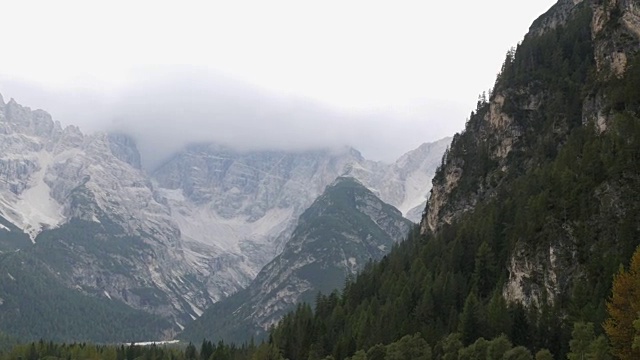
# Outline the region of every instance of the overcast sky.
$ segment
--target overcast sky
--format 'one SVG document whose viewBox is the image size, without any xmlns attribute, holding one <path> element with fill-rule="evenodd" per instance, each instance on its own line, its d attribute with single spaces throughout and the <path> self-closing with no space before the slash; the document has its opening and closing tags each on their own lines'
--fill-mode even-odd
<svg viewBox="0 0 640 360">
<path fill-rule="evenodd" d="M 389 161 L 421 144 L 460 132 L 480 93 L 491 88 L 508 49 L 522 39 L 532 21 L 549 8 L 555 0 L 417 1 L 172 1 L 82 1 L 13 1 L 2 3 L 0 73 L 0 92 L 6 100 L 12 97 L 24 105 L 47 110 L 64 125 L 78 124 L 84 132 L 120 130 L 132 133 L 137 139 L 148 165 L 190 141 L 220 141 L 243 148 L 301 148 L 351 144 L 369 158 Z"/>
</svg>

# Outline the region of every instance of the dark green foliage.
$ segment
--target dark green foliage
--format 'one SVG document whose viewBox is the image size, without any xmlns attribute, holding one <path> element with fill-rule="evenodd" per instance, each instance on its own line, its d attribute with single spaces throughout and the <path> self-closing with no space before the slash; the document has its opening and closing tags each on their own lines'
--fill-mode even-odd
<svg viewBox="0 0 640 360">
<path fill-rule="evenodd" d="M 545 349 L 541 349 L 543 350 L 538 351 L 535 356 L 535 360 L 554 360 L 554 358 L 552 354 L 549 350 Z"/>
<path fill-rule="evenodd" d="M 389 344 L 386 348 L 386 360 L 429 360 L 432 358 L 431 349 L 427 342 L 418 334 L 413 335 L 415 336 L 407 335 L 396 342 Z"/>
<path fill-rule="evenodd" d="M 29 238 L 27 234 L 23 233 L 21 230 L 1 216 L 0 217 L 0 252 L 16 251 L 15 250 L 28 248 L 32 246 L 32 243 Z"/>
<path fill-rule="evenodd" d="M 171 360 L 216 360 L 281 359 L 277 349 L 268 344 L 262 344 L 257 347 L 253 345 L 238 347 L 221 343 L 214 345 L 206 341 L 202 342 L 202 348 L 207 348 L 210 354 L 205 357 L 197 351 L 195 344 L 159 345 L 153 344 L 148 346 L 130 345 L 100 345 L 85 343 L 59 344 L 41 340 L 37 342 L 27 343 L 15 346 L 9 350 L 0 353 L 0 360 L 57 359 L 91 359 L 114 360 L 154 359 Z"/>
<path fill-rule="evenodd" d="M 308 358 L 308 350 L 311 344 L 313 314 L 310 306 L 306 304 L 300 304 L 295 311 L 285 316 L 281 321 L 282 326 L 278 328 L 284 331 L 278 331 L 274 330 L 271 335 L 273 343 L 286 344 L 286 347 L 281 349 L 285 354 L 289 354 L 289 358 Z"/>
<path fill-rule="evenodd" d="M 18 344 L 18 342 L 15 338 L 0 332 L 0 353 L 4 352 L 9 350 L 17 344 Z"/>
<path fill-rule="evenodd" d="M 588 5 L 579 5 L 566 26 L 546 31 L 542 36 L 528 36 L 507 58 L 493 93 L 506 97 L 503 109 L 513 120 L 513 127 L 522 134 L 506 159 L 496 159 L 492 145 L 500 142 L 487 124 L 488 102 L 479 101 L 462 134 L 457 134 L 433 183 L 443 183 L 448 166 L 462 168 L 462 175 L 447 199 L 445 208 L 477 196 L 473 211 L 460 216 L 453 224 L 443 224 L 437 233 L 420 236 L 415 232 L 380 263 L 370 265 L 353 281 L 346 284 L 342 296 L 319 297 L 314 316 L 310 348 L 318 355 L 344 356 L 344 349 L 365 350 L 399 341 L 404 335 L 420 332 L 439 358 L 457 358 L 460 349 L 473 353 L 469 348 L 479 337 L 490 338 L 505 334 L 487 347 L 488 358 L 530 359 L 539 349 L 548 349 L 562 359 L 569 351 L 572 324 L 578 321 L 604 322 L 604 303 L 610 292 L 612 278 L 620 263 L 626 263 L 640 241 L 640 129 L 639 109 L 640 57 L 631 59 L 625 78 L 604 80 L 595 77 L 594 52 L 590 29 L 592 15 Z M 548 294 L 541 274 L 532 273 L 522 290 L 537 300 L 526 304 L 505 304 L 502 294 L 513 259 L 526 259 L 548 266 L 543 257 L 556 250 L 553 256 L 560 280 L 557 294 Z M 582 121 L 584 99 L 597 93 L 609 101 L 611 113 L 605 133 L 598 131 L 593 123 Z M 288 346 L 288 339 L 274 341 L 282 350 Z M 274 332 L 285 331 L 282 323 Z M 595 336 L 603 331 L 597 326 Z"/>
<path fill-rule="evenodd" d="M 326 294 L 343 287 L 352 272 L 344 264 L 348 259 L 353 260 L 352 266 L 360 267 L 385 255 L 412 225 L 398 210 L 376 198 L 374 194 L 353 178 L 338 178 L 301 216 L 292 237 L 281 254 L 271 261 L 248 288 L 212 306 L 198 319 L 186 327 L 180 338 L 194 341 L 203 338 L 232 341 L 246 341 L 252 336 L 260 340 L 266 332 L 250 320 L 258 307 L 275 302 L 284 308 L 272 316 L 277 319 L 290 310 L 303 317 L 290 323 L 289 316 L 284 319 L 287 330 L 282 334 L 276 332 L 271 335 L 277 339 L 291 339 L 283 350 L 288 358 L 307 358 L 312 335 L 304 332 L 311 329 L 297 329 L 302 324 L 313 321 L 311 307 L 295 308 L 295 304 L 286 304 L 278 299 L 278 292 L 288 291 L 292 284 L 303 282 L 309 286 L 300 296 L 299 301 L 313 302 L 318 292 Z M 367 327 L 363 327 L 363 332 L 359 338 L 342 339 L 335 354 L 344 352 L 350 355 L 367 331 Z M 411 288 L 401 289 L 397 305 L 407 310 L 413 298 Z M 382 215 L 374 219 L 362 208 L 377 207 Z M 281 277 L 286 277 L 276 285 L 262 282 Z M 269 293 L 263 293 L 263 288 L 270 288 Z M 298 338 L 298 334 L 305 334 L 305 339 Z M 390 319 L 398 323 L 402 318 Z M 374 319 L 364 319 L 360 326 L 368 321 Z M 337 312 L 345 310 L 341 307 Z M 329 353 L 322 352 L 323 356 Z"/>
<path fill-rule="evenodd" d="M 278 348 L 272 344 L 264 343 L 259 346 L 253 354 L 251 358 L 253 360 L 279 360 L 283 359 Z"/>
<path fill-rule="evenodd" d="M 70 273 L 72 264 L 86 259 L 82 259 L 83 256 L 99 259 L 104 267 L 112 273 L 128 274 L 131 266 L 124 261 L 127 257 L 122 255 L 151 249 L 141 238 L 123 235 L 125 232 L 121 227 L 104 218 L 100 223 L 86 221 L 78 219 L 72 219 L 71 221 L 58 228 L 43 232 L 36 238 L 36 245 L 34 249 L 38 256 L 53 268 L 63 273 Z M 69 251 L 78 248 L 83 251 Z"/>
<path fill-rule="evenodd" d="M 578 322 L 573 325 L 572 338 L 569 344 L 570 346 L 570 351 L 567 355 L 568 360 L 574 360 L 591 359 L 604 360 L 611 359 L 609 352 L 609 347 L 606 339 L 603 334 L 596 338 L 594 331 L 594 325 L 591 323 Z"/>
<path fill-rule="evenodd" d="M 457 360 L 483 360 L 487 359 L 488 349 L 490 342 L 481 337 L 477 339 L 474 343 L 467 347 L 458 351 L 458 355 L 459 359 Z"/>
<path fill-rule="evenodd" d="M 503 360 L 533 360 L 533 357 L 531 353 L 527 348 L 522 346 L 518 346 L 504 353 Z"/>
<path fill-rule="evenodd" d="M 0 255 L 0 292 L 2 299 L 2 310 L 0 314 L 0 331 L 23 341 L 41 339 L 64 341 L 98 341 L 103 342 L 148 340 L 160 336 L 162 330 L 171 326 L 167 321 L 141 311 L 134 310 L 119 301 L 91 297 L 69 289 L 50 273 L 50 269 L 40 260 L 25 252 L 14 252 Z"/>
<path fill-rule="evenodd" d="M 578 5 L 566 25 L 549 29 L 539 36 L 528 36 L 519 46 L 508 53 L 490 100 L 504 96 L 502 111 L 512 119 L 509 130 L 516 134 L 513 147 L 505 158 L 495 155 L 501 139 L 486 122 L 492 104 L 482 97 L 462 133 L 456 135 L 434 180 L 438 184 L 445 182 L 447 166 L 458 168 L 462 174 L 444 205 L 457 211 L 456 204 L 474 207 L 450 224 L 442 225 L 438 232 L 420 235 L 417 228 L 387 256 L 377 263 L 370 262 L 355 279 L 347 281 L 342 292 L 316 296 L 315 311 L 308 305 L 300 305 L 272 330 L 269 341 L 242 353 L 245 358 L 338 359 L 436 358 L 441 359 L 533 359 L 549 359 L 552 352 L 559 358 L 608 358 L 608 345 L 599 328 L 605 317 L 605 300 L 610 294 L 613 275 L 622 263 L 626 263 L 640 242 L 640 79 L 640 56 L 629 54 L 629 67 L 623 79 L 596 75 L 589 2 Z M 513 263 L 520 260 L 541 265 L 522 280 L 526 301 L 507 304 L 502 295 Z M 606 131 L 583 119 L 584 99 L 605 99 Z M 225 359 L 237 354 L 220 342 L 217 348 L 204 343 L 199 355 Z M 548 293 L 545 280 L 552 256 L 558 280 L 555 293 Z M 325 226 L 336 229 L 353 219 L 333 215 L 321 219 Z M 32 357 L 39 352 L 37 346 L 22 348 L 21 358 Z M 315 277 L 316 269 L 302 273 L 307 278 Z M 193 346 L 186 352 L 194 359 L 197 354 Z M 321 217 L 313 210 L 308 212 L 309 219 Z M 374 231 L 358 227 L 360 236 Z M 337 200 L 338 205 L 347 205 L 348 198 Z"/>
<path fill-rule="evenodd" d="M 479 338 L 482 330 L 482 319 L 481 321 L 482 311 L 475 293 L 471 292 L 465 301 L 460 323 L 460 328 L 459 330 L 462 335 L 462 341 L 465 345 L 469 345 L 474 341 Z"/>
<path fill-rule="evenodd" d="M 640 188 L 638 174 L 640 142 L 629 139 L 640 139 L 640 122 L 629 116 L 620 116 L 610 126 L 610 131 L 598 136 L 592 126 L 577 128 L 569 137 L 555 160 L 527 175 L 515 180 L 506 192 L 477 207 L 476 211 L 465 216 L 455 225 L 444 229 L 437 234 L 421 237 L 416 232 L 379 263 L 370 265 L 352 282 L 348 282 L 341 297 L 319 297 L 313 322 L 311 346 L 318 343 L 321 356 L 332 354 L 338 359 L 338 344 L 344 345 L 339 351 L 344 356 L 343 349 L 367 349 L 379 343 L 388 344 L 407 334 L 421 332 L 428 342 L 434 344 L 443 336 L 459 329 L 467 346 L 478 337 L 490 338 L 505 332 L 514 344 L 529 347 L 533 350 L 546 348 L 561 356 L 567 352 L 570 334 L 562 314 L 568 314 L 571 319 L 589 319 L 600 324 L 604 318 L 604 302 L 610 290 L 612 277 L 620 263 L 626 262 L 640 239 L 637 225 L 630 226 L 634 219 L 640 218 L 639 206 Z M 573 266 L 579 266 L 585 279 L 568 284 L 567 291 L 554 305 L 543 304 L 541 308 L 505 304 L 500 295 L 507 274 L 483 270 L 491 268 L 489 258 L 495 258 L 496 268 L 504 269 L 517 244 L 527 243 L 527 251 L 534 253 L 559 240 L 564 239 L 577 250 Z M 595 201 L 597 193 L 606 183 L 616 202 Z M 572 237 L 555 221 L 570 222 L 575 231 Z M 288 347 L 288 340 L 279 338 L 276 342 L 282 350 Z M 277 327 L 275 332 L 286 331 L 287 324 Z M 615 215 L 612 207 L 626 210 Z M 481 289 L 484 294 L 478 297 L 474 292 Z M 284 357 L 292 356 L 285 350 Z"/>
<path fill-rule="evenodd" d="M 505 335 L 502 335 L 492 340 L 488 347 L 487 352 L 487 360 L 502 360 L 505 353 L 512 348 L 512 344 Z"/>
<path fill-rule="evenodd" d="M 127 258 L 121 255 L 136 251 L 144 251 L 148 247 L 141 239 L 119 235 L 123 230 L 107 220 L 97 223 L 74 219 L 58 228 L 44 231 L 37 237 L 35 246 L 28 238 L 29 246 L 22 247 L 20 251 L 0 255 L 0 290 L 3 310 L 0 314 L 0 330 L 23 341 L 39 339 L 66 341 L 140 341 L 159 338 L 163 331 L 172 327 L 168 321 L 142 311 L 135 310 L 120 301 L 107 299 L 101 294 L 85 294 L 75 289 L 69 289 L 64 281 L 73 274 L 73 264 L 79 261 L 88 261 L 99 258 L 109 271 L 127 275 L 130 265 L 117 259 Z M 142 298 L 150 302 L 157 298 L 151 289 L 137 289 Z M 83 251 L 71 251 L 75 248 Z"/>
</svg>

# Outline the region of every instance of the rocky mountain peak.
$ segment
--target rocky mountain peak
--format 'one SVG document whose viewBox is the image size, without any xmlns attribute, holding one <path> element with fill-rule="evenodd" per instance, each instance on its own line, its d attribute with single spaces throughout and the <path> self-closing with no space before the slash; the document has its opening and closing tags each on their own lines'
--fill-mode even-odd
<svg viewBox="0 0 640 360">
<path fill-rule="evenodd" d="M 62 131 L 60 124 L 53 121 L 50 115 L 46 112 L 42 110 L 36 110 L 32 111 L 30 108 L 21 106 L 12 98 L 3 108 L 4 118 L 2 119 L 5 124 L 5 132 L 10 131 L 26 135 L 41 137 L 49 140 L 53 135 Z"/>
<path fill-rule="evenodd" d="M 598 81 L 605 82 L 613 78 L 623 78 L 630 59 L 640 52 L 640 8 L 636 2 L 627 0 L 597 1 L 560 0 L 550 10 L 535 21 L 516 52 L 508 54 L 503 69 L 509 76 L 499 76 L 491 99 L 476 109 L 464 132 L 456 135 L 443 165 L 435 176 L 426 215 L 422 221 L 422 232 L 436 231 L 444 224 L 450 224 L 462 214 L 473 209 L 480 200 L 492 196 L 505 177 L 514 176 L 533 166 L 537 160 L 517 163 L 514 159 L 530 150 L 535 142 L 542 141 L 540 134 L 542 121 L 537 114 L 548 106 L 557 95 L 549 93 L 543 80 L 531 78 L 524 82 L 522 77 L 512 76 L 510 69 L 514 66 L 526 67 L 522 59 L 538 51 L 534 44 L 555 41 L 561 36 L 574 39 L 565 41 L 580 43 L 582 60 L 576 62 L 573 76 L 587 80 L 586 69 L 594 63 Z M 613 114 L 602 88 L 599 87 L 572 101 L 580 106 L 579 110 L 583 125 L 592 121 L 601 132 L 606 130 Z M 567 122 L 566 112 L 559 119 L 549 137 L 557 140 L 555 147 L 559 147 L 573 125 Z M 563 54 L 559 45 L 554 48 L 556 59 L 566 57 L 568 63 L 571 53 Z M 472 165 L 465 157 L 470 151 L 480 154 Z M 551 40 L 554 35 L 550 32 L 556 32 L 556 40 Z M 470 181 L 469 176 L 479 176 Z M 485 172 L 488 167 L 494 171 Z M 578 51 L 576 46 L 572 51 Z"/>
<path fill-rule="evenodd" d="M 395 206 L 424 200 L 425 188 L 412 185 L 425 185 L 433 169 L 418 156 L 408 156 L 402 164 L 385 164 L 367 160 L 356 150 L 349 147 L 300 151 L 265 150 L 257 151 L 239 151 L 217 144 L 199 144 L 187 147 L 149 175 L 141 167 L 141 159 L 134 140 L 125 134 L 101 133 L 83 134 L 77 126 L 62 127 L 46 112 L 21 106 L 13 99 L 0 107 L 0 175 L 5 181 L 0 182 L 0 212 L 1 230 L 11 228 L 32 241 L 34 250 L 43 249 L 43 260 L 62 284 L 94 296 L 121 301 L 133 308 L 161 316 L 179 327 L 199 316 L 207 306 L 246 287 L 265 264 L 282 252 L 296 227 L 299 217 L 339 175 L 355 175 L 359 182 Z M 357 211 L 372 219 L 377 227 L 393 226 L 384 213 L 395 219 L 402 215 L 392 207 L 364 195 L 357 197 Z M 421 156 L 441 158 L 442 153 L 432 154 L 427 151 Z M 405 227 L 391 235 L 402 238 Z M 353 180 L 339 179 L 336 184 L 353 183 Z"/>
<path fill-rule="evenodd" d="M 200 338 L 223 339 L 227 341 L 244 341 L 253 336 L 262 337 L 266 330 L 300 302 L 312 302 L 318 291 L 327 294 L 343 286 L 347 277 L 357 274 L 367 262 L 379 259 L 390 251 L 394 244 L 404 239 L 412 225 L 398 210 L 378 198 L 358 180 L 352 177 L 342 176 L 334 180 L 300 217 L 290 239 L 281 254 L 267 264 L 247 288 L 234 295 L 215 304 L 198 319 L 187 327 L 181 337 L 191 340 Z"/>
<path fill-rule="evenodd" d="M 119 133 L 108 133 L 108 140 L 111 152 L 115 157 L 139 170 L 142 169 L 140 154 L 136 146 L 136 144 L 133 138 L 125 134 Z"/>
<path fill-rule="evenodd" d="M 532 25 L 526 37 L 535 37 L 557 28 L 563 26 L 578 12 L 585 8 L 590 8 L 592 12 L 592 17 L 590 29 L 595 47 L 595 57 L 597 69 L 600 73 L 607 72 L 612 75 L 620 77 L 624 72 L 630 53 L 637 51 L 640 46 L 633 38 L 640 39 L 640 8 L 636 1 L 628 0 L 590 1 L 584 0 L 560 0 L 546 13 L 538 18 Z"/>
<path fill-rule="evenodd" d="M 534 36 L 538 36 L 548 31 L 564 25 L 572 14 L 576 6 L 585 0 L 560 0 L 550 8 L 551 9 L 534 21 L 529 30 L 527 37 Z"/>
<path fill-rule="evenodd" d="M 588 260 L 597 244 L 616 253 L 607 255 L 617 259 L 625 245 L 616 235 L 616 226 L 626 218 L 624 211 L 612 211 L 605 199 L 616 198 L 616 208 L 636 209 L 636 203 L 623 200 L 636 192 L 637 185 L 629 178 L 619 181 L 618 169 L 634 166 L 628 164 L 616 169 L 608 168 L 612 163 L 629 160 L 604 144 L 629 141 L 626 137 L 635 137 L 634 129 L 639 111 L 637 85 L 640 75 L 640 9 L 636 1 L 561 0 L 535 22 L 517 49 L 508 53 L 489 100 L 480 102 L 468 121 L 463 132 L 456 134 L 433 180 L 433 187 L 421 225 L 421 233 L 440 235 L 487 210 L 515 214 L 509 221 L 500 220 L 511 232 L 508 236 L 513 245 L 504 263 L 510 275 L 503 288 L 503 296 L 509 301 L 529 306 L 550 303 L 570 293 L 570 289 L 589 275 L 593 282 L 600 281 L 601 274 L 590 273 Z M 589 237 L 589 241 L 581 242 L 578 229 L 589 229 L 590 234 L 606 233 Z M 559 209 L 566 206 L 580 208 L 572 215 Z M 593 176 L 587 166 L 596 166 L 599 176 Z M 594 205 L 587 209 L 582 200 Z"/>
</svg>

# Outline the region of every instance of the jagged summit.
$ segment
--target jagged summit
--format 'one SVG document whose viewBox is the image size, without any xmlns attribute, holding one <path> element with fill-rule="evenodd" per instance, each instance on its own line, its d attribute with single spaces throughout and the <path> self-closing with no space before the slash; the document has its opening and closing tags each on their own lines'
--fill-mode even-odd
<svg viewBox="0 0 640 360">
<path fill-rule="evenodd" d="M 417 347 L 408 344 L 413 333 L 424 343 L 426 357 L 478 358 L 535 358 L 546 358 L 599 357 L 640 358 L 640 350 L 634 348 L 633 320 L 638 316 L 628 295 L 639 288 L 629 280 L 636 271 L 640 231 L 640 87 L 640 9 L 637 1 L 562 0 L 536 21 L 522 43 L 507 55 L 489 99 L 479 101 L 460 134 L 456 134 L 433 180 L 433 186 L 419 234 L 414 233 L 378 263 L 366 268 L 354 281 L 346 283 L 342 295 L 317 296 L 315 310 L 303 305 L 292 312 L 270 333 L 270 344 L 281 352 L 283 358 L 328 358 L 401 357 Z M 602 344 L 579 350 L 574 346 L 583 336 L 591 344 Z M 506 344 L 499 354 L 494 344 Z M 605 336 L 597 337 L 604 327 Z"/>
<path fill-rule="evenodd" d="M 283 252 L 265 266 L 251 284 L 239 293 L 216 304 L 206 311 L 203 316 L 188 326 L 180 337 L 194 341 L 201 338 L 229 341 L 247 341 L 252 337 L 262 338 L 270 326 L 278 322 L 283 315 L 301 302 L 312 302 L 319 291 L 326 294 L 342 287 L 347 277 L 355 275 L 369 261 L 379 259 L 391 250 L 393 245 L 404 239 L 412 225 L 396 208 L 381 201 L 358 180 L 352 177 L 341 176 L 326 187 L 324 191 L 300 217 L 290 240 L 285 246 Z"/>
<path fill-rule="evenodd" d="M 634 166 L 627 164 L 627 175 L 618 174 L 614 160 L 624 162 L 629 150 L 616 149 L 615 142 L 635 142 L 634 127 L 639 113 L 637 84 L 640 80 L 640 9 L 635 1 L 580 1 L 562 0 L 534 22 L 529 33 L 515 51 L 508 54 L 490 99 L 475 110 L 462 133 L 456 134 L 441 166 L 434 177 L 432 190 L 421 225 L 421 232 L 436 234 L 482 210 L 492 209 L 507 225 L 507 243 L 512 243 L 506 265 L 509 276 L 502 290 L 506 299 L 527 306 L 556 301 L 582 285 L 583 278 L 598 283 L 602 275 L 590 272 L 588 257 L 594 256 L 620 260 L 630 256 L 628 238 L 617 224 L 623 223 L 638 210 L 635 203 L 626 201 L 635 191 L 632 174 Z M 588 249 L 582 248 L 585 236 L 590 239 Z M 583 228 L 588 228 L 591 235 L 578 235 Z M 602 297 L 603 289 L 598 287 L 596 299 Z M 589 166 L 599 169 L 596 175 L 591 173 Z M 511 220 L 505 213 L 518 214 Z M 598 247 L 610 249 L 592 253 Z M 614 205 L 605 199 L 616 199 Z"/>
<path fill-rule="evenodd" d="M 423 221 L 423 231 L 439 229 L 443 224 L 449 224 L 462 214 L 473 209 L 480 199 L 491 195 L 506 173 L 516 173 L 532 167 L 533 163 L 514 165 L 514 159 L 532 148 L 532 144 L 541 142 L 543 138 L 541 125 L 545 120 L 538 116 L 554 98 L 567 102 L 544 88 L 553 78 L 541 78 L 547 74 L 538 74 L 527 77 L 516 75 L 513 69 L 518 66 L 534 74 L 534 65 L 525 63 L 533 58 L 539 68 L 548 67 L 552 59 L 539 53 L 538 47 L 543 41 L 552 42 L 550 32 L 562 33 L 571 21 L 573 41 L 577 44 L 563 49 L 555 47 L 556 57 L 570 57 L 569 51 L 580 51 L 580 58 L 574 57 L 566 60 L 567 64 L 571 61 L 576 71 L 574 77 L 584 83 L 589 81 L 587 69 L 593 69 L 600 82 L 623 77 L 631 59 L 640 49 L 640 9 L 635 2 L 626 0 L 601 2 L 593 1 L 561 0 L 546 13 L 536 20 L 516 53 L 508 55 L 489 102 L 475 111 L 474 118 L 463 132 L 454 137 L 445 166 L 439 171 L 434 180 L 426 217 Z M 574 114 L 563 113 L 555 126 L 556 146 L 561 144 L 574 126 L 593 121 L 601 131 L 607 128 L 607 123 L 614 118 L 601 84 L 592 84 L 595 89 L 585 89 L 585 96 L 576 96 L 570 105 Z M 479 156 L 475 164 L 462 161 L 461 153 L 470 151 L 485 154 L 488 160 L 497 164 L 494 171 L 480 178 L 469 180 L 479 169 L 472 169 L 484 155 Z M 457 190 L 460 186 L 461 179 L 471 183 L 477 189 L 467 197 Z M 577 117 L 580 122 L 568 123 L 569 116 L 572 122 Z"/>
<path fill-rule="evenodd" d="M 402 178 L 392 174 L 404 169 L 364 159 L 360 153 L 351 148 L 291 152 L 281 151 L 236 151 L 214 144 L 189 146 L 150 174 L 142 168 L 140 156 L 134 140 L 125 134 L 105 133 L 84 134 L 76 125 L 63 127 L 45 111 L 29 109 L 12 100 L 0 108 L 0 178 L 0 243 L 11 233 L 11 237 L 32 239 L 32 250 L 62 284 L 90 295 L 123 302 L 128 306 L 169 319 L 175 325 L 167 331 L 174 331 L 200 315 L 211 304 L 238 291 L 249 284 L 261 268 L 281 252 L 292 234 L 298 218 L 336 177 L 345 174 L 353 176 L 372 189 L 397 189 L 384 199 L 397 206 L 408 197 L 417 196 L 422 200 L 426 193 L 407 193 Z M 14 249 L 14 244 L 0 244 L 0 249 Z M 424 171 L 418 165 L 414 171 Z"/>
</svg>

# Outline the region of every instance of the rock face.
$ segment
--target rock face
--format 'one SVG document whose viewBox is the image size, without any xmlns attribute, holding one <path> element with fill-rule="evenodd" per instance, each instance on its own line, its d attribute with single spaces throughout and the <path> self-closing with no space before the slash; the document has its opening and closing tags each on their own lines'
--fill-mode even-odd
<svg viewBox="0 0 640 360">
<path fill-rule="evenodd" d="M 132 141 L 123 135 L 96 134 L 89 136 L 82 134 L 76 126 L 63 128 L 42 110 L 31 111 L 12 100 L 0 109 L 1 144 L 0 171 L 4 180 L 0 185 L 0 216 L 27 233 L 38 249 L 55 244 L 50 252 L 42 255 L 49 258 L 51 267 L 61 269 L 60 276 L 68 286 L 78 288 L 85 292 L 124 301 L 130 306 L 173 319 L 177 324 L 186 322 L 212 302 L 204 280 L 210 276 L 211 266 L 205 261 L 191 256 L 191 250 L 183 246 L 180 236 L 180 230 L 171 218 L 171 210 L 154 189 L 146 174 L 140 168 L 139 154 Z M 198 248 L 201 257 L 214 249 Z M 59 254 L 64 260 L 53 258 L 54 253 Z"/>
<path fill-rule="evenodd" d="M 303 301 L 311 302 L 319 291 L 326 294 L 343 286 L 347 276 L 354 275 L 369 261 L 379 259 L 389 251 L 394 244 L 406 237 L 412 223 L 404 218 L 398 210 L 383 202 L 354 178 L 341 177 L 328 187 L 301 216 L 290 240 L 285 246 L 284 251 L 264 267 L 253 282 L 245 289 L 234 295 L 215 304 L 200 318 L 191 324 L 180 336 L 186 339 L 197 339 L 201 338 L 243 341 L 253 336 L 260 337 L 287 312 Z"/>
<path fill-rule="evenodd" d="M 624 109 L 625 99 L 612 101 L 612 89 L 626 77 L 632 59 L 637 59 L 640 48 L 640 8 L 637 1 L 614 0 L 610 1 L 561 0 L 534 22 L 519 49 L 508 54 L 490 99 L 479 103 L 463 132 L 454 136 L 451 146 L 434 178 L 431 193 L 421 224 L 421 233 L 437 233 L 498 196 L 512 191 L 519 178 L 534 176 L 537 168 L 554 160 L 573 131 L 583 126 L 595 126 L 599 133 L 606 132 L 616 115 L 631 109 Z M 548 219 L 547 226 L 560 234 L 542 246 L 527 238 L 514 239 L 515 244 L 508 264 L 509 278 L 502 294 L 509 300 L 529 305 L 547 301 L 551 302 L 572 287 L 570 282 L 583 276 L 585 270 L 577 265 L 578 221 Z M 619 198 L 623 189 L 616 179 L 606 179 L 590 196 L 591 201 L 600 204 L 599 213 L 590 220 L 595 229 L 599 225 L 595 219 L 605 217 L 611 209 L 607 198 Z M 561 48 L 562 40 L 574 47 L 570 52 Z M 582 55 L 582 60 L 571 59 L 572 53 Z M 565 86 L 565 91 L 558 91 L 559 86 Z M 574 83 L 566 80 L 573 75 Z M 565 67 L 558 66 L 563 60 Z"/>
<path fill-rule="evenodd" d="M 165 333 L 167 337 L 197 317 L 213 303 L 247 286 L 264 266 L 280 253 L 291 236 L 300 215 L 339 175 L 353 174 L 391 203 L 407 211 L 424 201 L 429 190 L 423 178 L 431 176 L 448 140 L 426 144 L 390 165 L 366 160 L 352 148 L 298 152 L 264 151 L 244 153 L 214 145 L 192 145 L 149 175 L 141 166 L 140 156 L 133 140 L 124 134 L 83 134 L 75 125 L 64 128 L 44 111 L 23 107 L 12 100 L 0 104 L 0 252 L 26 248 L 46 263 L 65 285 L 92 296 L 121 301 L 134 308 L 169 319 L 176 325 Z"/>
<path fill-rule="evenodd" d="M 517 86 L 501 87 L 497 85 L 486 109 L 482 108 L 477 109 L 477 113 L 482 115 L 482 120 L 466 128 L 465 132 L 454 137 L 451 147 L 454 152 L 470 151 L 462 148 L 463 138 L 472 138 L 481 151 L 486 152 L 498 171 L 479 179 L 477 191 L 469 196 L 462 197 L 455 194 L 461 177 L 468 178 L 464 168 L 471 164 L 464 164 L 460 156 L 448 156 L 447 160 L 434 181 L 425 219 L 422 222 L 422 231 L 435 231 L 445 224 L 449 224 L 465 212 L 474 208 L 478 200 L 490 195 L 494 184 L 515 167 L 508 155 L 515 151 L 521 153 L 529 147 L 528 139 L 535 136 L 535 127 L 528 127 L 521 121 L 514 121 L 511 108 L 508 114 L 504 111 L 505 103 L 512 107 L 525 112 L 534 113 L 551 100 L 550 95 L 538 86 Z M 546 13 L 535 21 L 525 39 L 539 37 L 554 29 L 564 26 L 569 20 L 577 17 L 579 12 L 588 8 L 592 17 L 588 24 L 591 33 L 593 52 L 592 56 L 599 75 L 606 79 L 612 76 L 623 76 L 625 69 L 626 59 L 640 50 L 640 8 L 634 1 L 603 1 L 561 0 Z M 584 99 L 583 124 L 593 120 L 599 128 L 605 130 L 609 115 L 604 107 L 603 93 L 598 91 L 587 95 Z M 567 125 L 559 124 L 558 133 L 568 131 Z M 510 54 L 510 62 L 514 54 Z"/>
<path fill-rule="evenodd" d="M 222 286 L 215 300 L 228 295 L 247 285 L 264 265 L 277 255 L 293 230 L 296 218 L 305 210 L 322 191 L 324 187 L 345 171 L 349 164 L 365 161 L 360 154 L 350 148 L 338 152 L 314 151 L 295 153 L 268 151 L 241 153 L 215 145 L 201 145 L 190 147 L 156 170 L 153 174 L 154 182 L 172 210 L 172 217 L 179 226 L 184 240 L 197 246 L 208 246 L 216 248 L 216 255 L 212 261 L 216 262 L 220 277 L 226 277 L 229 286 Z M 233 274 L 225 273 L 233 270 Z"/>
<path fill-rule="evenodd" d="M 171 217 L 180 229 L 183 240 L 194 249 L 202 246 L 215 249 L 210 261 L 217 270 L 210 293 L 215 302 L 249 284 L 263 266 L 280 253 L 293 232 L 298 218 L 336 177 L 346 175 L 357 178 L 383 200 L 398 208 L 408 217 L 417 222 L 421 215 L 430 187 L 430 180 L 450 140 L 446 138 L 434 143 L 425 144 L 401 157 L 392 164 L 368 161 L 352 148 L 298 152 L 268 151 L 240 152 L 222 146 L 207 144 L 190 146 L 154 171 L 152 175 L 154 187 L 171 209 Z"/>
<path fill-rule="evenodd" d="M 452 139 L 448 137 L 432 143 L 426 143 L 403 155 L 391 165 L 379 164 L 372 164 L 367 167 L 352 167 L 349 172 L 350 175 L 360 180 L 381 199 L 399 209 L 405 217 L 417 223 L 421 218 L 431 186 L 431 181 L 438 166 L 441 162 L 443 156 Z"/>
</svg>

